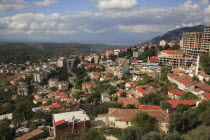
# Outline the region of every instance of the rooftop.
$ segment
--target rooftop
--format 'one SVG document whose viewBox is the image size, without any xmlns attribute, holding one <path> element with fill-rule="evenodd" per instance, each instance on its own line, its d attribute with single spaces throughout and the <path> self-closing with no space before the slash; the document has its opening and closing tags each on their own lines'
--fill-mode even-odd
<svg viewBox="0 0 210 140">
<path fill-rule="evenodd" d="M 72 111 L 74 112 L 69 112 L 61 113 L 53 114 L 53 118 L 55 123 L 59 121 L 64 120 L 69 122 L 73 122 L 74 120 L 79 122 L 84 121 L 90 120 L 87 114 L 86 115 L 84 111 Z"/>
</svg>

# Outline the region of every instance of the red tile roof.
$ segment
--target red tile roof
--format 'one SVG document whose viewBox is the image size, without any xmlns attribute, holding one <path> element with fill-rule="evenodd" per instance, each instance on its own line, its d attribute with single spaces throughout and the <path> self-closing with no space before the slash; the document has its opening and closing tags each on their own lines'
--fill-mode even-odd
<svg viewBox="0 0 210 140">
<path fill-rule="evenodd" d="M 179 90 L 171 90 L 167 92 L 180 96 L 185 94 L 185 93 Z"/>
<path fill-rule="evenodd" d="M 191 105 L 196 105 L 196 102 L 198 101 L 202 101 L 202 99 L 198 99 L 198 100 L 185 100 L 181 101 L 175 100 L 167 100 L 168 103 L 171 104 L 172 108 L 176 108 L 179 104 L 188 105 L 193 106 Z"/>
<path fill-rule="evenodd" d="M 161 52 L 169 54 L 183 54 L 183 52 L 170 50 L 165 50 L 161 51 Z"/>
<path fill-rule="evenodd" d="M 143 95 L 145 95 L 149 93 L 147 92 L 141 88 L 136 88 L 136 90 L 142 94 Z"/>
<path fill-rule="evenodd" d="M 129 91 L 126 90 L 120 90 L 122 91 L 117 91 L 116 94 L 120 94 L 125 92 L 125 93 Z"/>
<path fill-rule="evenodd" d="M 162 110 L 148 110 L 132 109 L 123 109 L 113 108 L 109 108 L 108 113 L 109 116 L 111 116 L 115 117 L 115 120 L 118 121 L 131 121 L 134 116 L 139 112 L 145 112 L 147 113 L 158 121 L 168 121 L 169 119 L 169 114 Z"/>
<path fill-rule="evenodd" d="M 55 94 L 56 97 L 67 98 L 68 98 L 68 95 L 66 93 L 59 91 L 58 90 Z"/>
<path fill-rule="evenodd" d="M 63 120 L 61 120 L 57 122 L 54 123 L 54 127 L 58 126 L 59 125 L 64 124 L 66 122 L 63 118 Z"/>
<path fill-rule="evenodd" d="M 59 103 L 51 103 L 53 104 L 49 105 L 49 109 L 54 109 L 59 108 L 63 105 Z"/>
<path fill-rule="evenodd" d="M 162 110 L 162 108 L 158 106 L 146 105 L 139 105 L 139 109 L 146 110 Z"/>
<path fill-rule="evenodd" d="M 118 103 L 122 103 L 123 105 L 123 107 L 125 107 L 129 104 L 131 104 L 137 106 L 138 105 L 138 101 L 137 98 L 123 97 L 118 97 Z"/>
<path fill-rule="evenodd" d="M 150 58 L 150 62 L 158 62 L 158 57 L 157 56 L 153 56 Z"/>
<path fill-rule="evenodd" d="M 208 99 L 210 99 L 210 93 L 206 94 L 203 96 Z"/>
<path fill-rule="evenodd" d="M 26 134 L 22 135 L 22 136 L 15 139 L 16 140 L 28 140 L 33 139 L 37 136 L 43 133 L 45 133 L 43 130 L 37 129 L 35 130 L 34 130 Z"/>
</svg>

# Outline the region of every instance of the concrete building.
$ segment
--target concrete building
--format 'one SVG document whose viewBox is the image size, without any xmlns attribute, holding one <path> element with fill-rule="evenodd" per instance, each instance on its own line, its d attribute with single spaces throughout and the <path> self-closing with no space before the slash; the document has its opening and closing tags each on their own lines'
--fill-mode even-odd
<svg viewBox="0 0 210 140">
<path fill-rule="evenodd" d="M 186 56 L 187 57 L 191 58 L 195 60 L 196 60 L 197 56 L 200 55 L 204 54 L 205 52 L 209 52 L 210 50 L 210 27 L 205 27 L 203 32 L 185 32 L 183 35 L 181 42 L 181 48 L 184 52 Z"/>
<path fill-rule="evenodd" d="M 165 40 L 161 40 L 159 44 L 161 46 L 165 46 L 167 42 Z"/>
<path fill-rule="evenodd" d="M 64 135 L 65 133 L 70 132 L 70 133 L 76 131 L 82 130 L 83 128 L 90 127 L 90 119 L 86 113 L 84 112 L 86 111 L 72 111 L 74 112 L 69 112 L 53 114 L 53 132 L 55 137 L 60 137 Z"/>
<path fill-rule="evenodd" d="M 27 96 L 29 93 L 28 84 L 23 82 L 20 82 L 18 86 L 18 87 L 17 91 L 18 95 L 23 96 Z"/>
<path fill-rule="evenodd" d="M 58 85 L 58 78 L 51 78 L 50 80 L 49 78 L 48 84 L 49 88 L 52 87 L 57 87 Z"/>
<path fill-rule="evenodd" d="M 103 102 L 107 102 L 111 101 L 108 93 L 101 93 L 101 101 Z"/>
<path fill-rule="evenodd" d="M 33 75 L 33 80 L 36 82 L 41 83 L 45 78 L 46 80 L 48 76 L 48 72 L 44 71 L 38 71 L 39 72 L 35 72 Z"/>
<path fill-rule="evenodd" d="M 159 65 L 165 65 L 169 66 L 173 68 L 176 68 L 180 66 L 189 66 L 191 65 L 190 61 L 191 63 L 190 59 L 184 57 L 184 53 L 179 51 L 168 50 L 164 50 L 160 52 L 158 56 L 158 61 Z"/>
<path fill-rule="evenodd" d="M 58 84 L 58 89 L 61 90 L 67 90 L 69 87 L 69 83 L 66 81 L 59 81 Z"/>
<path fill-rule="evenodd" d="M 64 67 L 66 64 L 66 59 L 64 57 L 60 57 L 57 62 L 57 66 L 60 67 Z"/>
<path fill-rule="evenodd" d="M 79 60 L 77 55 L 70 55 L 68 59 L 67 60 L 67 67 L 71 69 L 77 67 L 78 63 L 79 65 Z"/>
</svg>

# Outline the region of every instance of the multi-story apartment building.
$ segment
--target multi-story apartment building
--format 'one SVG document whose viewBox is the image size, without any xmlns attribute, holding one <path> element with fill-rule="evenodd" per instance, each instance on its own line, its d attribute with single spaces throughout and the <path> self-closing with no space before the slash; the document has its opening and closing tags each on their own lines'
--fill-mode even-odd
<svg viewBox="0 0 210 140">
<path fill-rule="evenodd" d="M 210 27 L 205 27 L 204 30 L 204 32 L 185 32 L 181 41 L 181 48 L 184 52 L 186 57 L 191 59 L 196 60 L 197 56 L 200 55 L 204 54 L 205 52 L 209 52 L 210 50 Z"/>
<path fill-rule="evenodd" d="M 165 65 L 169 66 L 173 68 L 176 68 L 180 66 L 188 66 L 190 65 L 189 61 L 190 63 L 190 59 L 189 59 L 185 57 L 184 58 L 184 53 L 179 51 L 167 50 L 163 50 L 163 52 L 162 50 L 158 56 L 158 59 L 159 65 Z"/>
</svg>

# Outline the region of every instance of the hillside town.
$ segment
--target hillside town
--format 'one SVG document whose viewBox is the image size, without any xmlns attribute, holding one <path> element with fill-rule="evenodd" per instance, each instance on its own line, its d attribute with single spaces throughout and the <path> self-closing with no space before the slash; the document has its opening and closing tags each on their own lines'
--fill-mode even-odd
<svg viewBox="0 0 210 140">
<path fill-rule="evenodd" d="M 71 55 L 67 57 L 61 56 L 48 59 L 41 59 L 36 63 L 27 60 L 24 64 L 14 63 L 4 63 L 0 64 L 0 127 L 0 139 L 5 140 L 15 139 L 16 140 L 29 140 L 44 139 L 48 140 L 89 139 L 96 137 L 101 140 L 105 139 L 110 140 L 149 140 L 151 135 L 156 135 L 162 139 L 188 139 L 193 139 L 190 132 L 200 127 L 209 131 L 210 118 L 210 27 L 205 27 L 204 32 L 184 32 L 181 40 L 175 40 L 168 42 L 163 40 L 156 44 L 149 42 L 144 44 L 132 46 L 128 48 L 108 49 L 103 53 L 93 52 L 89 54 Z M 203 140 L 210 139 L 210 135 L 203 132 Z"/>
</svg>

